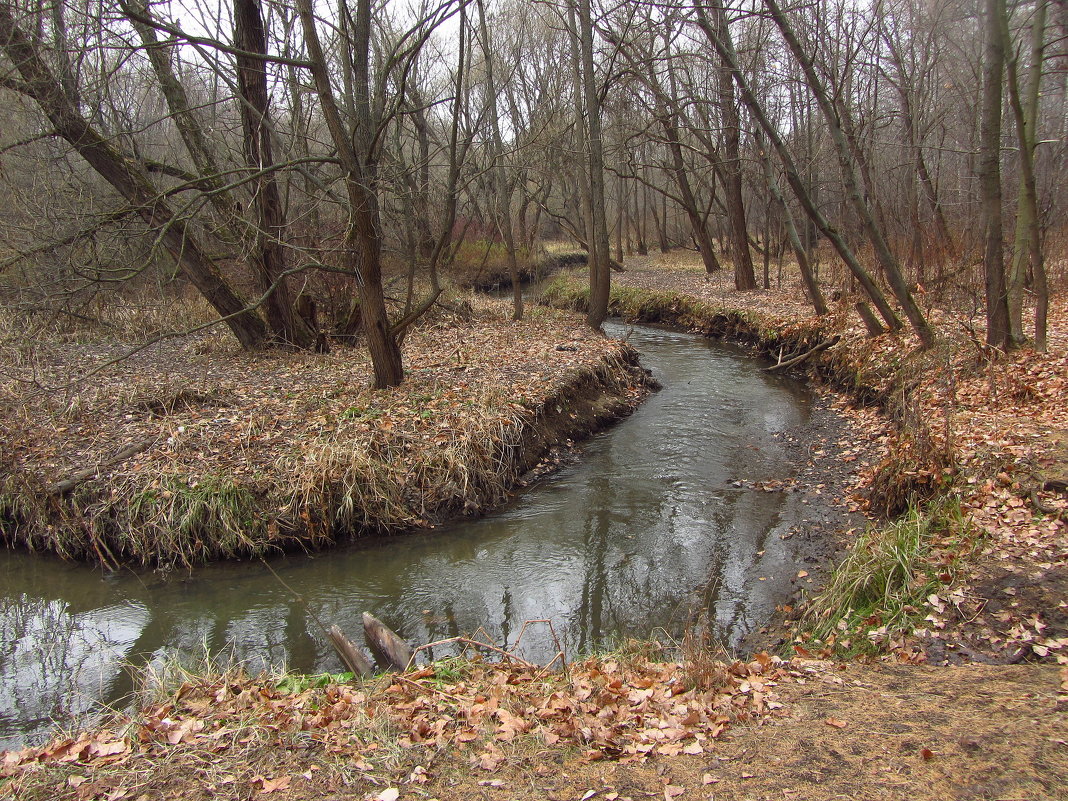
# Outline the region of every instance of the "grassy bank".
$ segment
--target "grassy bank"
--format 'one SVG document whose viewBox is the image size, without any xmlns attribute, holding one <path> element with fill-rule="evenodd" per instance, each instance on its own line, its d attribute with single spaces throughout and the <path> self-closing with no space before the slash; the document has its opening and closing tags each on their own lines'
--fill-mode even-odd
<svg viewBox="0 0 1068 801">
<path fill-rule="evenodd" d="M 374 391 L 369 388 L 370 367 L 363 352 L 337 349 L 333 354 L 238 353 L 222 340 L 200 339 L 144 350 L 109 366 L 123 348 L 105 343 L 39 342 L 31 352 L 7 352 L 10 381 L 0 395 L 0 536 L 5 544 L 108 564 L 190 564 L 218 558 L 246 557 L 277 549 L 323 548 L 342 538 L 431 526 L 458 515 L 476 515 L 504 501 L 519 477 L 555 443 L 584 436 L 632 409 L 645 393 L 645 380 L 631 348 L 596 336 L 565 315 L 542 309 L 523 323 L 512 323 L 503 305 L 486 302 L 471 319 L 444 319 L 416 330 L 404 342 L 408 380 L 398 390 Z"/>
<path fill-rule="evenodd" d="M 825 343 L 829 345 L 790 368 L 844 395 L 859 407 L 876 407 L 887 422 L 886 430 L 857 430 L 858 441 L 877 438 L 881 456 L 859 478 L 872 524 L 867 531 L 852 532 L 848 554 L 822 590 L 800 610 L 785 610 L 797 619 L 794 644 L 806 654 L 893 653 L 903 659 L 1006 661 L 1068 657 L 1068 617 L 1063 600 L 1068 591 L 1062 478 L 1067 456 L 1063 393 L 1068 386 L 1068 307 L 1062 298 L 1054 303 L 1050 352 L 1041 354 L 1025 350 L 1000 357 L 984 349 L 977 336 L 975 314 L 932 307 L 927 311 L 941 335 L 937 347 L 922 351 L 907 335 L 868 336 L 852 312 L 852 298 L 842 298 L 829 315 L 818 318 L 806 307 L 800 290 L 735 293 L 721 276 L 707 276 L 694 265 L 672 261 L 646 265 L 614 278 L 610 309 L 625 320 L 661 324 L 742 343 L 775 363 L 787 362 Z M 543 302 L 559 308 L 585 310 L 589 287 L 583 274 L 561 274 L 544 287 Z M 869 428 L 859 409 L 844 411 Z M 1027 584 L 1026 602 L 1016 588 Z"/>
</svg>

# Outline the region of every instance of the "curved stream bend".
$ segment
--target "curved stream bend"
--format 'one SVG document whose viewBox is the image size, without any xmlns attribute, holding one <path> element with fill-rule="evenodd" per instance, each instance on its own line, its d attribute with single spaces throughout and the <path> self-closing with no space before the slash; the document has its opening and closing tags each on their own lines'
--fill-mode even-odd
<svg viewBox="0 0 1068 801">
<path fill-rule="evenodd" d="M 585 444 L 582 461 L 567 467 L 498 514 L 434 532 L 361 543 L 321 555 L 275 559 L 273 568 L 303 597 L 307 610 L 258 563 L 222 564 L 167 578 L 127 573 L 104 577 L 86 568 L 20 553 L 0 554 L 0 748 L 41 739 L 51 719 L 62 720 L 124 695 L 131 685 L 120 665 L 175 652 L 228 651 L 253 666 L 282 665 L 308 672 L 341 669 L 310 613 L 355 635 L 363 610 L 372 612 L 413 642 L 426 642 L 479 629 L 512 649 L 525 619 L 550 618 L 570 657 L 628 636 L 678 635 L 693 612 L 705 609 L 712 632 L 733 645 L 786 595 L 797 567 L 786 532 L 801 519 L 798 496 L 747 488 L 749 482 L 790 478 L 791 465 L 777 434 L 806 422 L 810 398 L 801 384 L 765 373 L 754 359 L 694 336 L 653 329 L 614 327 L 614 335 L 627 334 L 663 387 L 629 418 Z M 517 651 L 529 659 L 548 661 L 556 648 L 543 625 L 526 632 Z"/>
</svg>

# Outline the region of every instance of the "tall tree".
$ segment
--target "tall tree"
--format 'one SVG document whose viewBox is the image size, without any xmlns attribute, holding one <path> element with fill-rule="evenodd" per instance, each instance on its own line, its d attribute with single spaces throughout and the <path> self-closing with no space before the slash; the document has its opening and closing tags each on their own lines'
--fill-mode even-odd
<svg viewBox="0 0 1068 801">
<path fill-rule="evenodd" d="M 250 238 L 251 264 L 265 298 L 266 317 L 273 334 L 281 342 L 307 348 L 315 342 L 315 335 L 295 311 L 285 271 L 286 221 L 274 167 L 266 62 L 267 44 L 260 0 L 234 0 L 234 13 L 237 78 L 246 164 L 253 175 L 252 186 L 256 215 Z"/>
<path fill-rule="evenodd" d="M 720 106 L 723 123 L 723 166 L 725 190 L 725 204 L 729 229 L 730 248 L 734 266 L 735 288 L 740 291 L 751 290 L 757 287 L 749 244 L 742 185 L 742 167 L 740 143 L 741 126 L 739 108 L 735 98 L 733 79 L 729 67 L 721 64 L 717 70 L 720 98 Z M 723 41 L 730 41 L 730 34 L 727 22 L 726 10 L 720 2 L 712 3 L 712 24 L 717 27 L 719 36 Z"/>
<path fill-rule="evenodd" d="M 351 41 L 345 44 L 353 60 L 351 89 L 352 127 L 345 126 L 330 78 L 330 71 L 320 40 L 312 0 L 296 0 L 318 102 L 343 170 L 348 216 L 344 237 L 343 264 L 356 278 L 359 304 L 350 312 L 346 330 L 351 333 L 360 325 L 366 336 L 372 362 L 376 389 L 397 386 L 403 381 L 404 373 L 399 344 L 390 324 L 384 298 L 381 257 L 382 249 L 380 210 L 376 184 L 380 141 L 371 106 L 372 87 L 370 66 L 372 24 L 370 0 L 357 0 Z M 351 13 L 343 0 L 341 14 Z"/>
<path fill-rule="evenodd" d="M 603 139 L 601 117 L 601 103 L 594 62 L 594 28 L 592 19 L 591 0 L 577 0 L 577 27 L 575 33 L 579 51 L 582 98 L 585 115 L 576 123 L 585 125 L 589 178 L 589 197 L 591 230 L 589 234 L 590 256 L 589 264 L 590 282 L 590 300 L 587 322 L 593 328 L 600 329 L 607 316 L 610 293 L 610 246 L 605 204 Z"/>
<path fill-rule="evenodd" d="M 1030 62 L 1024 96 L 1021 97 L 1015 57 L 1009 58 L 1007 64 L 1010 101 L 1016 125 L 1021 177 L 1018 193 L 1016 227 L 1007 291 L 1010 337 L 1015 344 L 1025 341 L 1022 318 L 1023 293 L 1027 269 L 1029 265 L 1034 279 L 1036 302 L 1035 343 L 1037 349 L 1045 351 L 1048 301 L 1044 259 L 1042 250 L 1035 163 L 1042 69 L 1044 60 L 1047 0 L 1037 0 L 1031 25 Z M 1002 31 L 1007 36 L 1007 24 Z"/>
<path fill-rule="evenodd" d="M 978 173 L 980 180 L 984 237 L 984 271 L 986 298 L 987 344 L 1005 350 L 1011 345 L 1004 261 L 1001 172 L 1000 168 L 1002 117 L 1003 78 L 1005 58 L 1005 37 L 1003 29 L 1007 18 L 1005 0 L 984 0 L 985 41 L 983 57 L 982 108 Z"/>
</svg>

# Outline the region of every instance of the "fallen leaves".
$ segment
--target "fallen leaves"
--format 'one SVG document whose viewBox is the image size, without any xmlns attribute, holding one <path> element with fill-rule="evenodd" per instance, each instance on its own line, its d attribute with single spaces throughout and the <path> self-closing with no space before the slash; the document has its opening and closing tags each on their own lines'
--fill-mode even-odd
<svg viewBox="0 0 1068 801">
<path fill-rule="evenodd" d="M 346 685 L 310 686 L 296 693 L 267 680 L 243 680 L 238 686 L 231 677 L 187 683 L 171 700 L 144 709 L 127 739 L 105 731 L 55 741 L 44 747 L 3 754 L 2 775 L 14 775 L 26 767 L 44 762 L 78 764 L 83 770 L 71 776 L 91 778 L 93 769 L 133 756 L 167 755 L 168 761 L 211 760 L 219 751 L 257 739 L 257 748 L 286 744 L 294 734 L 317 743 L 329 753 L 344 753 L 349 766 L 364 773 L 374 771 L 377 746 L 368 740 L 367 720 L 388 726 L 400 748 L 424 744 L 436 749 L 471 747 L 469 762 L 474 769 L 494 775 L 510 759 L 501 746 L 522 737 L 534 737 L 549 745 L 569 745 L 579 749 L 583 760 L 645 761 L 649 756 L 702 755 L 734 720 L 752 721 L 781 713 L 771 696 L 777 683 L 795 674 L 793 666 L 763 653 L 751 661 L 723 665 L 712 674 L 691 675 L 686 663 L 654 661 L 643 657 L 614 660 L 588 659 L 570 666 L 567 673 L 549 674 L 534 665 L 473 660 L 460 678 L 426 687 L 417 680 L 396 681 L 371 693 Z M 265 771 L 248 780 L 255 795 L 279 794 L 290 788 L 296 774 L 269 775 Z M 407 775 L 406 785 L 426 783 L 427 769 L 418 766 Z M 378 801 L 395 801 L 400 790 L 392 786 L 377 793 Z M 478 783 L 490 789 L 503 789 L 502 780 L 492 775 Z M 87 779 L 73 778 L 71 786 L 88 786 Z"/>
</svg>

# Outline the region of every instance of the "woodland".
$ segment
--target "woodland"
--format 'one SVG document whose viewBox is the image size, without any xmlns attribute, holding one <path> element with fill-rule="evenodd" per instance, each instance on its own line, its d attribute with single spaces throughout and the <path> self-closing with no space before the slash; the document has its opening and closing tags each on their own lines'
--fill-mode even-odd
<svg viewBox="0 0 1068 801">
<path fill-rule="evenodd" d="M 514 286 L 547 240 L 571 240 L 589 255 L 592 327 L 605 318 L 612 263 L 650 249 L 695 248 L 708 271 L 731 269 L 739 292 L 770 285 L 770 263 L 794 262 L 815 314 L 825 313 L 829 294 L 854 293 L 873 332 L 907 328 L 928 348 L 937 337 L 917 294 L 984 311 L 987 344 L 1003 350 L 1030 340 L 1044 348 L 1050 278 L 1062 238 L 1065 128 L 1068 123 L 1066 9 L 1060 2 L 759 4 L 626 3 L 622 4 L 289 2 L 157 3 L 123 2 L 4 3 L 0 10 L 4 104 L 2 270 L 5 309 L 42 325 L 106 323 L 107 309 L 157 308 L 194 293 L 211 309 L 183 330 L 222 322 L 244 348 L 315 348 L 359 342 L 372 355 L 376 387 L 397 386 L 404 378 L 399 346 L 409 328 L 442 299 L 447 276 L 491 263 Z M 524 314 L 517 287 L 514 317 Z"/>
</svg>

